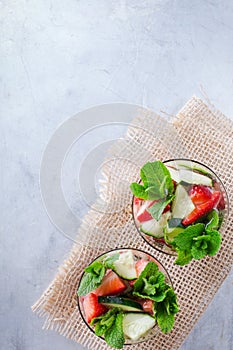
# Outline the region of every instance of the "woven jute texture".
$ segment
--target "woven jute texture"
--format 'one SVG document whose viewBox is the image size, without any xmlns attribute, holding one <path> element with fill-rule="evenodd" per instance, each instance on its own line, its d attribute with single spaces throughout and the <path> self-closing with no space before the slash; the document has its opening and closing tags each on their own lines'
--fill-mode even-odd
<svg viewBox="0 0 233 350">
<path fill-rule="evenodd" d="M 177 315 L 174 329 L 167 335 L 160 333 L 146 342 L 129 346 L 133 349 L 154 349 L 163 350 L 178 349 L 201 315 L 230 271 L 233 261 L 232 239 L 233 219 L 231 205 L 228 219 L 222 231 L 223 240 L 221 248 L 215 257 L 191 262 L 188 266 L 180 267 L 173 264 L 175 258 L 159 252 L 148 245 L 137 232 L 133 222 L 131 205 L 132 197 L 129 188 L 130 182 L 138 180 L 140 168 L 147 160 L 179 158 L 189 158 L 202 162 L 212 168 L 221 179 L 228 193 L 230 204 L 233 198 L 233 122 L 198 98 L 192 97 L 173 120 L 167 120 L 151 112 L 138 114 L 123 139 L 116 143 L 109 151 L 103 170 L 103 178 L 100 202 L 95 205 L 85 217 L 78 233 L 78 239 L 79 243 L 75 244 L 67 259 L 60 268 L 55 278 L 33 308 L 39 315 L 46 317 L 44 328 L 52 329 L 92 350 L 110 349 L 105 342 L 95 336 L 83 322 L 78 310 L 76 293 L 78 283 L 84 267 L 100 254 L 111 249 L 123 247 L 139 248 L 150 253 L 160 260 L 168 271 L 178 296 L 180 311 Z M 98 210 L 98 206 L 102 206 L 105 202 L 105 210 Z"/>
</svg>

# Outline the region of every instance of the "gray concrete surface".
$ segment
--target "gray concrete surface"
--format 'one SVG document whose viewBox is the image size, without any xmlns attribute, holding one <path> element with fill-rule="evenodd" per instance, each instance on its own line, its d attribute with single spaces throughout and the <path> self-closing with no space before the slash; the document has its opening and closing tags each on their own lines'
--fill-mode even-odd
<svg viewBox="0 0 233 350">
<path fill-rule="evenodd" d="M 40 163 L 45 147 L 57 126 L 66 119 L 80 111 L 96 104 L 115 102 L 126 102 L 138 104 L 151 108 L 158 112 L 162 110 L 172 114 L 177 112 L 187 99 L 194 94 L 201 96 L 200 89 L 201 85 L 214 104 L 228 116 L 233 117 L 232 91 L 233 87 L 233 1 L 170 0 L 120 1 L 72 0 L 67 1 L 43 0 L 0 0 L 0 128 L 1 132 L 0 151 L 1 166 L 0 179 L 1 192 L 0 297 L 0 350 L 71 350 L 84 348 L 52 332 L 41 331 L 43 321 L 31 312 L 30 307 L 48 285 L 73 244 L 59 232 L 48 219 L 41 200 L 39 182 Z M 225 282 L 206 311 L 182 346 L 181 350 L 233 350 L 233 273 Z"/>
</svg>

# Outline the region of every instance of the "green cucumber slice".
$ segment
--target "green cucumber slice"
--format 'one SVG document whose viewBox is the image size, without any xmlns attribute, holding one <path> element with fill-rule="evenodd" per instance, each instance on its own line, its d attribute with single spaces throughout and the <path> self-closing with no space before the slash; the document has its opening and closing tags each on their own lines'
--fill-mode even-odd
<svg viewBox="0 0 233 350">
<path fill-rule="evenodd" d="M 177 169 L 178 170 L 184 168 L 193 171 L 195 171 L 204 175 L 211 177 L 211 173 L 205 167 L 200 164 L 196 164 L 190 160 L 175 160 L 177 161 L 172 161 L 168 163 L 169 168 L 170 166 Z"/>
<path fill-rule="evenodd" d="M 184 231 L 184 228 L 180 227 L 175 227 L 177 228 L 169 229 L 165 229 L 164 234 L 165 241 L 169 244 L 171 244 L 176 236 L 180 233 Z"/>
<path fill-rule="evenodd" d="M 181 218 L 172 218 L 168 220 L 168 227 L 171 228 L 179 227 L 183 227 L 182 222 L 183 219 Z"/>
<path fill-rule="evenodd" d="M 103 297 L 98 297 L 98 302 L 105 305 L 109 307 L 117 307 L 125 311 L 136 312 L 144 311 L 141 305 L 141 304 L 131 299 L 119 297 L 110 296 L 107 296 Z"/>
<path fill-rule="evenodd" d="M 194 172 L 191 170 L 185 169 L 181 169 L 177 170 L 168 166 L 167 167 L 173 180 L 177 182 L 178 183 L 182 182 L 180 181 L 190 184 L 196 184 L 203 185 L 211 187 L 213 186 L 213 180 L 209 177 L 205 175 Z"/>
<path fill-rule="evenodd" d="M 185 218 L 189 213 L 193 211 L 195 207 L 192 201 L 187 192 L 183 186 L 178 184 L 176 188 L 175 195 L 175 197 L 172 204 L 172 217 L 175 218 Z"/>
<path fill-rule="evenodd" d="M 113 264 L 113 268 L 116 273 L 121 277 L 127 280 L 133 280 L 137 278 L 137 275 L 135 267 L 135 261 L 134 256 L 131 250 L 125 252 L 123 252 L 119 254 L 119 256 L 118 260 L 114 261 Z"/>
<path fill-rule="evenodd" d="M 125 335 L 126 336 L 132 340 L 136 340 L 135 341 L 139 339 L 143 336 L 151 329 L 155 326 L 155 319 L 151 316 L 147 314 L 143 313 L 128 313 L 124 315 L 123 320 L 123 331 Z"/>
<path fill-rule="evenodd" d="M 150 236 L 152 236 L 156 238 L 160 238 L 164 237 L 164 231 L 163 233 L 164 228 L 167 223 L 168 219 L 171 217 L 171 213 L 169 212 L 164 213 L 159 220 L 152 219 L 148 221 L 143 222 L 140 226 L 140 230 L 144 233 Z"/>
</svg>

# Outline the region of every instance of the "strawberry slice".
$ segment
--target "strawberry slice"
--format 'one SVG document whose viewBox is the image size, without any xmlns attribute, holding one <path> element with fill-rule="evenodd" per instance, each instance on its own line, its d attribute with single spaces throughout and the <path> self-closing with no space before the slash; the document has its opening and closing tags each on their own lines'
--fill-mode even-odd
<svg viewBox="0 0 233 350">
<path fill-rule="evenodd" d="M 153 310 L 154 301 L 153 301 L 149 299 L 145 299 L 142 303 L 143 310 L 147 313 L 153 314 L 154 313 Z"/>
<path fill-rule="evenodd" d="M 215 182 L 214 184 L 214 188 L 216 191 L 220 191 L 221 192 L 221 196 L 218 204 L 217 209 L 222 210 L 226 209 L 225 208 L 225 202 L 223 194 L 221 191 L 221 187 L 219 182 Z"/>
<path fill-rule="evenodd" d="M 147 265 L 149 261 L 143 259 L 139 259 L 139 261 L 138 259 L 135 265 L 135 269 L 136 269 L 137 276 L 139 276 L 144 269 L 146 265 Z"/>
<path fill-rule="evenodd" d="M 98 302 L 98 298 L 96 294 L 94 293 L 88 293 L 84 298 L 83 302 L 83 306 L 85 317 L 87 322 L 90 323 L 92 319 L 101 315 L 107 311 L 107 308 L 103 305 L 99 303 Z"/>
<path fill-rule="evenodd" d="M 152 217 L 149 212 L 148 213 L 146 209 L 150 207 L 156 202 L 155 200 L 153 201 L 145 200 L 147 201 L 144 201 L 139 210 L 136 216 L 136 217 L 139 222 L 143 222 L 148 221 L 152 219 Z"/>
<path fill-rule="evenodd" d="M 170 211 L 171 207 L 171 205 L 169 204 L 164 208 L 163 213 L 163 214 L 169 211 Z"/>
<path fill-rule="evenodd" d="M 134 205 L 138 206 L 138 204 L 139 206 L 142 200 L 140 198 L 136 197 L 134 197 Z"/>
<path fill-rule="evenodd" d="M 204 215 L 205 215 L 215 207 L 218 203 L 220 199 L 221 193 L 218 191 L 216 191 L 212 193 L 211 197 L 207 202 L 200 204 L 183 220 L 182 219 L 182 223 L 185 227 L 186 226 L 191 224 Z"/>
<path fill-rule="evenodd" d="M 136 281 L 136 279 L 134 280 L 129 280 L 128 283 L 130 286 L 131 287 L 133 287 Z"/>
<path fill-rule="evenodd" d="M 204 203 L 211 199 L 212 193 L 210 189 L 206 186 L 200 185 L 193 185 L 189 193 L 190 196 L 192 201 L 196 206 L 200 204 Z"/>
<path fill-rule="evenodd" d="M 92 293 L 94 293 L 98 296 L 105 296 L 118 294 L 125 290 L 127 288 L 123 281 L 120 278 L 115 272 L 111 271 L 109 271 L 104 277 L 102 281 L 100 286 Z"/>
</svg>

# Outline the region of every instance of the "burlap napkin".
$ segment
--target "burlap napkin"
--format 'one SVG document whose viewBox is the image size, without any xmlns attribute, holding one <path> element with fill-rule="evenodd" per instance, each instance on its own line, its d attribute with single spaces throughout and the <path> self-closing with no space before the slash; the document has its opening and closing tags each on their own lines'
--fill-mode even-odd
<svg viewBox="0 0 233 350">
<path fill-rule="evenodd" d="M 106 180 L 102 185 L 101 202 L 106 204 L 105 212 L 98 210 L 98 204 L 87 214 L 79 231 L 78 238 L 80 243 L 75 244 L 68 258 L 60 268 L 55 278 L 32 309 L 42 316 L 46 316 L 44 327 L 48 329 L 55 329 L 61 334 L 93 350 L 110 349 L 104 342 L 96 337 L 86 326 L 80 316 L 77 306 L 76 292 L 79 279 L 84 267 L 98 255 L 110 249 L 121 247 L 139 248 L 149 252 L 160 260 L 168 270 L 178 296 L 180 308 L 173 331 L 166 335 L 160 333 L 156 337 L 138 345 L 132 345 L 131 349 L 178 349 L 201 315 L 226 277 L 232 267 L 233 259 L 232 241 L 233 217 L 231 207 L 227 223 L 222 231 L 223 239 L 221 250 L 215 257 L 192 262 L 188 266 L 180 267 L 173 264 L 174 257 L 160 253 L 147 245 L 137 232 L 133 223 L 131 205 L 132 198 L 129 188 L 129 183 L 138 179 L 139 169 L 147 160 L 178 158 L 185 157 L 200 161 L 214 169 L 224 183 L 231 203 L 233 194 L 233 123 L 221 113 L 203 103 L 200 99 L 192 97 L 172 121 L 168 122 L 152 112 L 147 114 L 140 112 L 133 122 L 123 140 L 117 142 L 109 152 L 109 161 L 105 162 L 103 173 Z"/>
</svg>

